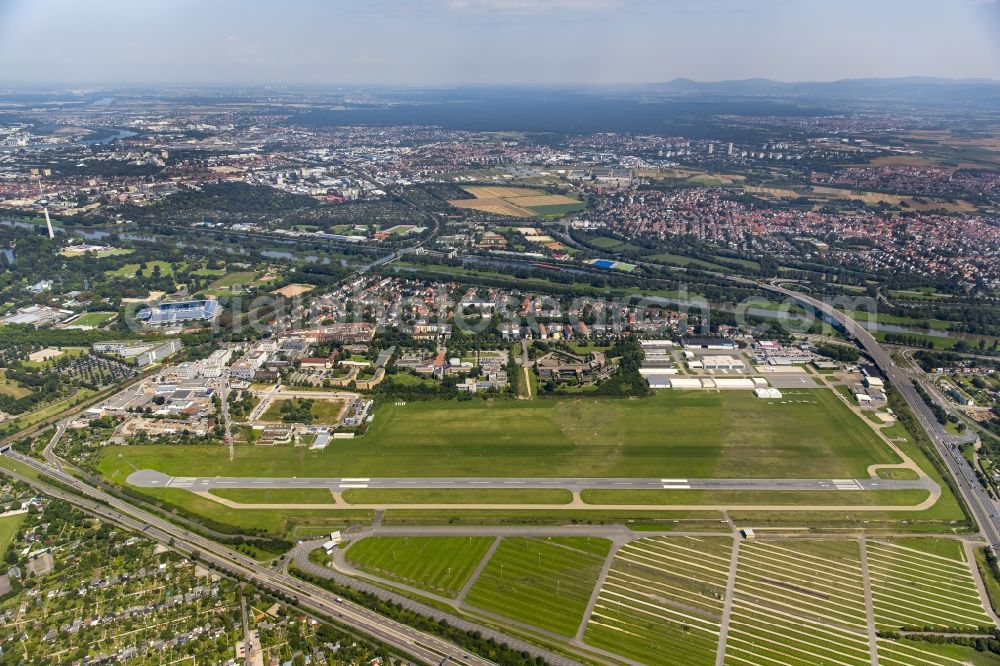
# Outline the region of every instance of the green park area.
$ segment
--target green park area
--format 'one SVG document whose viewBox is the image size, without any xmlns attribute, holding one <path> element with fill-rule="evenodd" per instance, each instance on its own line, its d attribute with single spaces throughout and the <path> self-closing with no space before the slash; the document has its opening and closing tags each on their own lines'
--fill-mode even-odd
<svg viewBox="0 0 1000 666">
<path fill-rule="evenodd" d="M 16 381 L 7 378 L 5 369 L 0 368 L 0 395 L 5 395 L 15 399 L 21 398 L 25 396 L 30 395 L 31 391 L 29 388 L 22 386 Z"/>
<path fill-rule="evenodd" d="M 402 405 L 387 403 L 379 406 L 367 435 L 338 441 L 321 452 L 302 448 L 238 447 L 232 462 L 225 448 L 209 446 L 109 446 L 99 465 L 104 475 L 120 483 L 134 469 L 151 468 L 174 476 L 451 477 L 455 476 L 522 477 L 807 478 L 865 478 L 870 464 L 900 462 L 863 419 L 859 418 L 829 390 L 787 391 L 782 401 L 761 401 L 744 392 L 662 392 L 646 399 L 588 399 L 479 402 L 412 402 Z"/>
<path fill-rule="evenodd" d="M 26 514 L 22 513 L 0 517 L 0 559 L 4 556 L 9 545 L 13 540 Z"/>
<path fill-rule="evenodd" d="M 148 261 L 143 264 L 135 263 L 128 263 L 113 271 L 108 272 L 108 277 L 124 279 L 131 278 L 139 274 L 143 277 L 148 277 L 158 274 L 165 277 L 174 274 L 173 265 L 169 262 L 158 260 Z M 182 263 L 179 268 L 183 268 L 185 264 Z"/>
<path fill-rule="evenodd" d="M 278 422 L 331 425 L 337 423 L 339 414 L 343 406 L 343 401 L 336 400 L 297 398 L 273 400 L 259 420 L 267 422 Z"/>
</svg>

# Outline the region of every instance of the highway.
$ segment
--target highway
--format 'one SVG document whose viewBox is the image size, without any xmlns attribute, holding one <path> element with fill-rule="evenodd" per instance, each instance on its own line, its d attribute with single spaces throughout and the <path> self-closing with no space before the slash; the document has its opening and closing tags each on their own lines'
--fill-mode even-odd
<svg viewBox="0 0 1000 666">
<path fill-rule="evenodd" d="M 440 664 L 446 657 L 455 663 L 486 666 L 493 662 L 467 652 L 449 642 L 387 618 L 360 605 L 344 600 L 338 601 L 334 594 L 300 580 L 285 572 L 273 569 L 207 538 L 202 537 L 91 486 L 60 470 L 54 469 L 37 460 L 19 454 L 7 448 L 4 454 L 17 461 L 72 488 L 78 495 L 41 481 L 15 473 L 11 474 L 50 496 L 62 499 L 112 523 L 140 532 L 187 555 L 196 554 L 199 560 L 269 590 L 280 592 L 290 597 L 305 610 L 325 616 L 382 642 L 427 664 Z M 577 662 L 527 642 L 472 623 L 464 622 L 484 635 L 560 666 L 573 666 Z M 459 626 L 460 620 L 448 618 L 453 625 Z"/>
<path fill-rule="evenodd" d="M 275 488 L 290 489 L 327 489 L 335 491 L 354 489 L 511 489 L 567 489 L 575 492 L 588 489 L 623 490 L 637 489 L 706 490 L 744 490 L 799 491 L 828 490 L 832 491 L 924 489 L 935 493 L 938 485 L 928 478 L 914 480 L 858 479 L 690 479 L 644 478 L 500 478 L 468 477 L 441 478 L 293 477 L 173 477 L 154 470 L 142 469 L 130 474 L 126 482 L 136 487 L 157 488 L 178 488 L 202 493 L 214 489 L 238 488 L 259 489 Z"/>
<path fill-rule="evenodd" d="M 872 359 L 877 367 L 902 396 L 929 437 L 954 480 L 960 494 L 988 542 L 995 551 L 1000 552 L 1000 523 L 996 504 L 976 478 L 972 468 L 957 449 L 957 444 L 968 441 L 970 437 L 956 437 L 945 431 L 923 399 L 917 392 L 909 375 L 895 364 L 891 357 L 868 330 L 839 310 L 813 297 L 777 285 L 754 282 L 734 276 L 725 276 L 734 281 L 753 284 L 761 288 L 781 294 L 821 314 L 829 320 L 838 324 L 845 332 L 854 337 Z"/>
</svg>

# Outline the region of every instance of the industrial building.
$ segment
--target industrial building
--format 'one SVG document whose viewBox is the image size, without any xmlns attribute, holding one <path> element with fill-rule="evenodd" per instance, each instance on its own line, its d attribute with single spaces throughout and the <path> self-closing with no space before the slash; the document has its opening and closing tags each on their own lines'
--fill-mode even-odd
<svg viewBox="0 0 1000 666">
<path fill-rule="evenodd" d="M 734 350 L 739 346 L 734 340 L 728 338 L 718 337 L 690 337 L 683 340 L 683 348 L 688 349 Z"/>
<path fill-rule="evenodd" d="M 733 356 L 725 355 L 706 355 L 702 357 L 703 368 L 707 371 L 743 371 L 746 367 L 746 363 L 741 359 Z"/>
<path fill-rule="evenodd" d="M 133 359 L 137 367 L 141 368 L 165 359 L 179 351 L 183 346 L 181 340 L 175 339 L 160 343 L 150 343 L 127 341 L 109 341 L 94 343 L 91 349 L 96 353 L 113 355 L 126 360 Z"/>
<path fill-rule="evenodd" d="M 651 388 L 666 388 L 678 390 L 709 390 L 713 389 L 722 390 L 753 390 L 767 387 L 766 381 L 761 378 L 713 377 L 685 377 L 661 375 L 647 376 Z"/>
</svg>

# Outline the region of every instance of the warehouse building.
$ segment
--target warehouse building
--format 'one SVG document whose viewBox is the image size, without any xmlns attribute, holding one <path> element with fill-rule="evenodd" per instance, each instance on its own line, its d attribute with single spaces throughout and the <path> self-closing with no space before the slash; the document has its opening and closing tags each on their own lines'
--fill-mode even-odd
<svg viewBox="0 0 1000 666">
<path fill-rule="evenodd" d="M 733 350 L 737 349 L 737 344 L 733 339 L 718 337 L 692 337 L 684 339 L 683 344 L 685 349 L 701 349 L 724 350 Z"/>
<path fill-rule="evenodd" d="M 725 355 L 707 355 L 702 358 L 703 367 L 707 371 L 743 371 L 746 367 L 746 363 L 741 359 L 733 356 Z"/>
</svg>

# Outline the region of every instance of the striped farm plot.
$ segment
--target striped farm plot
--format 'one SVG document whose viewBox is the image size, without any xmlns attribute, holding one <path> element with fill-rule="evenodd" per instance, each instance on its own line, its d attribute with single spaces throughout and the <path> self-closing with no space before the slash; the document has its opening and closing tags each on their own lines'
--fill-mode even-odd
<svg viewBox="0 0 1000 666">
<path fill-rule="evenodd" d="M 726 647 L 725 664 L 735 666 L 750 664 L 759 666 L 833 664 L 844 666 L 869 666 L 871 662 L 859 544 L 854 541 L 837 542 L 801 541 L 763 542 L 745 542 L 741 545 Z"/>
<path fill-rule="evenodd" d="M 732 546 L 730 538 L 658 537 L 640 539 L 627 544 L 618 551 L 600 592 L 584 636 L 588 644 L 609 650 L 638 662 L 650 664 L 714 665 L 718 641 Z"/>
<path fill-rule="evenodd" d="M 985 610 L 973 578 L 969 563 L 964 560 L 964 552 L 956 543 L 951 556 L 947 556 L 948 551 L 937 548 L 938 553 L 899 543 L 868 541 L 867 550 L 876 623 L 879 628 L 896 630 L 905 627 L 929 627 L 967 631 L 976 630 L 981 627 L 993 628 L 993 623 Z"/>
</svg>

